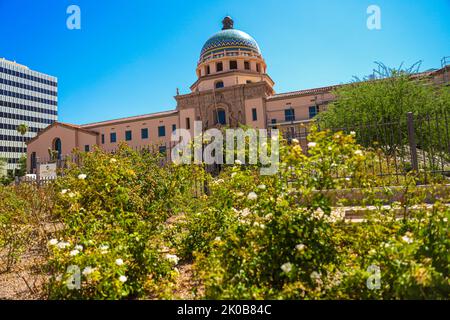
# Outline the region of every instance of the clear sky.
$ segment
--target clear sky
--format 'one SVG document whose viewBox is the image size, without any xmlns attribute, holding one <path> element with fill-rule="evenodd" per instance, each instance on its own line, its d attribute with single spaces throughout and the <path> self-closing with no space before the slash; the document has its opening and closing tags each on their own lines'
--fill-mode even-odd
<svg viewBox="0 0 450 320">
<path fill-rule="evenodd" d="M 226 15 L 231 15 L 235 22 L 235 27 L 249 33 L 259 44 L 268 66 L 268 73 L 276 83 L 275 91 L 283 92 L 341 83 L 350 81 L 353 75 L 362 76 L 370 74 L 376 60 L 391 66 L 398 66 L 402 61 L 408 66 L 419 60 L 423 60 L 421 71 L 440 67 L 440 58 L 450 55 L 450 0 L 309 0 L 267 0 L 186 1 L 120 0 L 0 0 L 0 56 L 26 65 L 35 70 L 57 76 L 59 80 L 59 120 L 78 124 L 173 109 L 176 105 L 174 97 L 177 86 L 181 93 L 188 93 L 190 85 L 196 80 L 195 69 L 201 47 L 208 38 L 221 28 L 221 20 Z M 69 30 L 66 26 L 66 9 L 71 3 L 81 7 L 81 30 Z M 369 30 L 366 25 L 367 7 L 373 3 L 381 8 L 381 30 Z"/>
</svg>

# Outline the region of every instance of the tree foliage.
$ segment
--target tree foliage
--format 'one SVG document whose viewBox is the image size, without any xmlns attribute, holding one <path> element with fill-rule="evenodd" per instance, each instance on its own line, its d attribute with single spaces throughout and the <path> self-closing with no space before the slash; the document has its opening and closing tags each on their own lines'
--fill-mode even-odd
<svg viewBox="0 0 450 320">
<path fill-rule="evenodd" d="M 320 123 L 328 128 L 343 127 L 365 123 L 380 123 L 392 121 L 397 121 L 405 118 L 407 112 L 411 112 L 416 115 L 420 114 L 437 112 L 450 107 L 450 93 L 448 87 L 439 88 L 431 84 L 425 79 L 421 79 L 413 78 L 409 75 L 402 73 L 394 73 L 392 77 L 386 79 L 354 83 L 338 88 L 334 93 L 338 99 L 329 106 L 327 111 L 318 116 Z"/>
</svg>

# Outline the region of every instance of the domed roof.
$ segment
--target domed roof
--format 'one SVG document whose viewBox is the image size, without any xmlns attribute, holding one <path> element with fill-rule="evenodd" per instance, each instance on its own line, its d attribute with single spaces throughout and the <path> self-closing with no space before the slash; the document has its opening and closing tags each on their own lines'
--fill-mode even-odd
<svg viewBox="0 0 450 320">
<path fill-rule="evenodd" d="M 238 49 L 252 51 L 258 54 L 261 54 L 260 49 L 257 43 L 251 36 L 244 32 L 233 28 L 233 20 L 229 17 L 225 17 L 223 21 L 223 26 L 222 30 L 218 32 L 208 39 L 205 43 L 201 51 L 201 57 L 208 53 L 221 50 Z"/>
</svg>

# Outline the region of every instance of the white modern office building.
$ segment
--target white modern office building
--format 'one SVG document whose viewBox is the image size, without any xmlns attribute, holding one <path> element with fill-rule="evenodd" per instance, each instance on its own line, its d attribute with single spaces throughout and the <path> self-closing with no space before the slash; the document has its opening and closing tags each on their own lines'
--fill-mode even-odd
<svg viewBox="0 0 450 320">
<path fill-rule="evenodd" d="M 25 66 L 12 61 L 0 58 L 0 158 L 6 161 L 5 169 L 12 171 L 18 167 L 20 157 L 26 154 L 26 147 L 25 142 L 36 136 L 39 131 L 57 121 L 57 78 L 49 75 L 34 71 Z M 23 137 L 17 130 L 18 126 L 22 124 L 26 125 L 28 130 Z"/>
</svg>

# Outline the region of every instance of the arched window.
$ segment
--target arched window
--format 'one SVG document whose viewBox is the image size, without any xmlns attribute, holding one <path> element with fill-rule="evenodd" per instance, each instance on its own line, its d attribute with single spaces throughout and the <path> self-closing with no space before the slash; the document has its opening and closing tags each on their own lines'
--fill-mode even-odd
<svg viewBox="0 0 450 320">
<path fill-rule="evenodd" d="M 57 151 L 57 159 L 60 160 L 61 158 L 62 148 L 62 144 L 60 138 L 55 138 L 54 142 L 53 143 L 53 150 Z"/>
<path fill-rule="evenodd" d="M 216 89 L 221 88 L 225 87 L 224 86 L 224 85 L 223 81 L 219 81 L 215 83 L 215 87 Z"/>
<path fill-rule="evenodd" d="M 37 163 L 36 152 L 32 152 L 31 155 L 31 173 L 34 173 L 36 168 L 37 168 Z"/>
<path fill-rule="evenodd" d="M 216 114 L 215 121 L 216 124 L 226 125 L 226 113 L 224 109 L 220 108 L 216 110 Z"/>
</svg>

